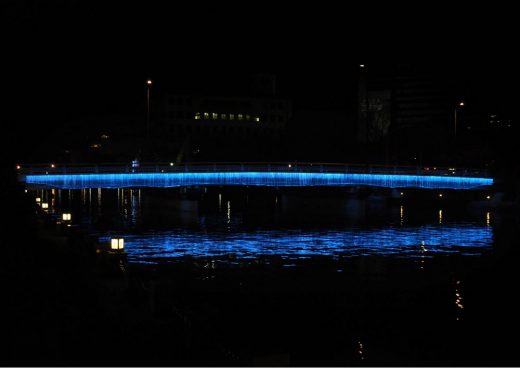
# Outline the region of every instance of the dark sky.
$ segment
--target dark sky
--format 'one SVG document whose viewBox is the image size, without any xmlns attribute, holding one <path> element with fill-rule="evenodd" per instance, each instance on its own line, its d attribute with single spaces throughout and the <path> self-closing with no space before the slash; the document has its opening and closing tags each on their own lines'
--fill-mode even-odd
<svg viewBox="0 0 520 368">
<path fill-rule="evenodd" d="M 382 65 L 404 61 L 427 65 L 447 73 L 457 73 L 468 94 L 478 95 L 510 105 L 516 99 L 518 58 L 515 54 L 513 10 L 506 8 L 491 8 L 473 4 L 457 7 L 436 2 L 396 6 L 395 2 L 373 3 L 363 5 L 334 2 L 278 2 L 254 1 L 205 3 L 201 2 L 156 2 L 4 0 L 1 5 L 5 78 L 7 96 L 7 120 L 40 127 L 79 116 L 136 110 L 143 101 L 143 81 L 148 77 L 169 88 L 204 75 L 229 75 L 231 79 L 239 80 L 252 73 L 271 72 L 277 75 L 280 92 L 298 98 L 342 98 L 347 96 L 354 66 L 361 62 Z"/>
</svg>

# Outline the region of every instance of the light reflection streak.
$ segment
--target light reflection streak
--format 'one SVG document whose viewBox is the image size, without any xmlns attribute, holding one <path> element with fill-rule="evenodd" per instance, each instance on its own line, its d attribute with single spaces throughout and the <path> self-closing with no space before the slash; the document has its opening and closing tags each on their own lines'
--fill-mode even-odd
<svg viewBox="0 0 520 368">
<path fill-rule="evenodd" d="M 424 266 L 427 250 L 425 241 L 422 241 L 421 244 L 421 264 L 420 269 L 424 269 Z"/>
<path fill-rule="evenodd" d="M 364 360 L 364 355 L 363 357 L 364 352 L 363 349 L 363 345 L 361 341 L 358 341 L 357 343 L 358 353 L 361 360 Z"/>
<path fill-rule="evenodd" d="M 460 292 L 461 282 L 459 281 L 457 281 L 455 287 L 455 304 L 457 308 L 458 313 L 457 314 L 456 320 L 458 321 L 461 317 L 460 314 L 464 308 L 464 306 L 462 301 L 461 290 Z"/>
<path fill-rule="evenodd" d="M 230 201 L 227 201 L 227 209 L 226 216 L 227 224 L 231 224 L 231 206 Z"/>
</svg>

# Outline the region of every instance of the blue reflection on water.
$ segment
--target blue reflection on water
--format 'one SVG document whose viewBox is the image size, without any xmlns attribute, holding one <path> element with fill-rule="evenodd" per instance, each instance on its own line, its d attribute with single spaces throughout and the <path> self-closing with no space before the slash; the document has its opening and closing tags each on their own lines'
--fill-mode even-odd
<svg viewBox="0 0 520 368">
<path fill-rule="evenodd" d="M 225 233 L 216 232 L 210 233 L 188 231 L 173 231 L 160 233 L 134 234 L 125 235 L 125 247 L 129 261 L 138 263 L 161 262 L 187 256 L 198 258 L 227 256 L 232 255 L 238 258 L 254 258 L 262 256 L 280 256 L 287 259 L 302 259 L 314 256 L 343 256 L 347 257 L 371 255 L 377 255 L 409 258 L 428 257 L 438 254 L 458 253 L 464 255 L 480 255 L 483 251 L 492 247 L 492 229 L 487 227 L 463 224 L 447 226 L 431 225 L 418 227 L 400 228 L 328 230 L 324 231 L 268 230 L 264 231 Z M 109 241 L 109 236 L 102 236 L 100 241 Z"/>
<path fill-rule="evenodd" d="M 487 178 L 414 175 L 362 174 L 334 173 L 271 172 L 231 172 L 189 173 L 179 172 L 175 173 L 132 173 L 98 174 L 30 175 L 26 176 L 25 181 L 29 184 L 37 184 L 66 189 L 144 187 L 171 187 L 205 185 L 240 185 L 263 186 L 339 186 L 362 185 L 394 188 L 407 187 L 434 189 L 438 188 L 457 189 L 469 189 L 484 186 L 493 185 L 493 179 Z"/>
</svg>

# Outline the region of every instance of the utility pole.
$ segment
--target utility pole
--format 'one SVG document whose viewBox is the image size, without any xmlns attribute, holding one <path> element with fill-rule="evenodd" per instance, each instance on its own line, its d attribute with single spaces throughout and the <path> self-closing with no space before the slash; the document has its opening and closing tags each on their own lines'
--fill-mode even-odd
<svg viewBox="0 0 520 368">
<path fill-rule="evenodd" d="M 147 95 L 146 97 L 147 101 L 146 122 L 146 143 L 147 149 L 150 145 L 150 97 L 152 82 L 151 78 L 146 81 L 147 89 Z"/>
<path fill-rule="evenodd" d="M 460 102 L 455 106 L 454 113 L 454 138 L 456 142 L 457 134 L 457 106 L 463 107 L 464 106 L 464 102 Z"/>
</svg>

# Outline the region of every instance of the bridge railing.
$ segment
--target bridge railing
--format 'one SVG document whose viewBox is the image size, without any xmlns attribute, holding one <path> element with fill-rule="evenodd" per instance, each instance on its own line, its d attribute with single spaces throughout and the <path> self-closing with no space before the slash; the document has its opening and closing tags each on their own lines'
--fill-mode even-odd
<svg viewBox="0 0 520 368">
<path fill-rule="evenodd" d="M 259 162 L 249 163 L 224 162 L 218 163 L 189 163 L 185 164 L 163 163 L 141 163 L 137 166 L 127 163 L 120 163 L 87 164 L 55 164 L 51 165 L 35 164 L 20 165 L 18 171 L 20 175 L 35 174 L 70 174 L 111 173 L 156 173 L 179 172 L 297 172 L 375 174 L 423 175 L 444 176 L 487 177 L 487 172 L 483 169 L 427 167 L 423 166 L 401 166 L 333 163 L 314 163 L 286 162 L 264 163 Z"/>
</svg>

